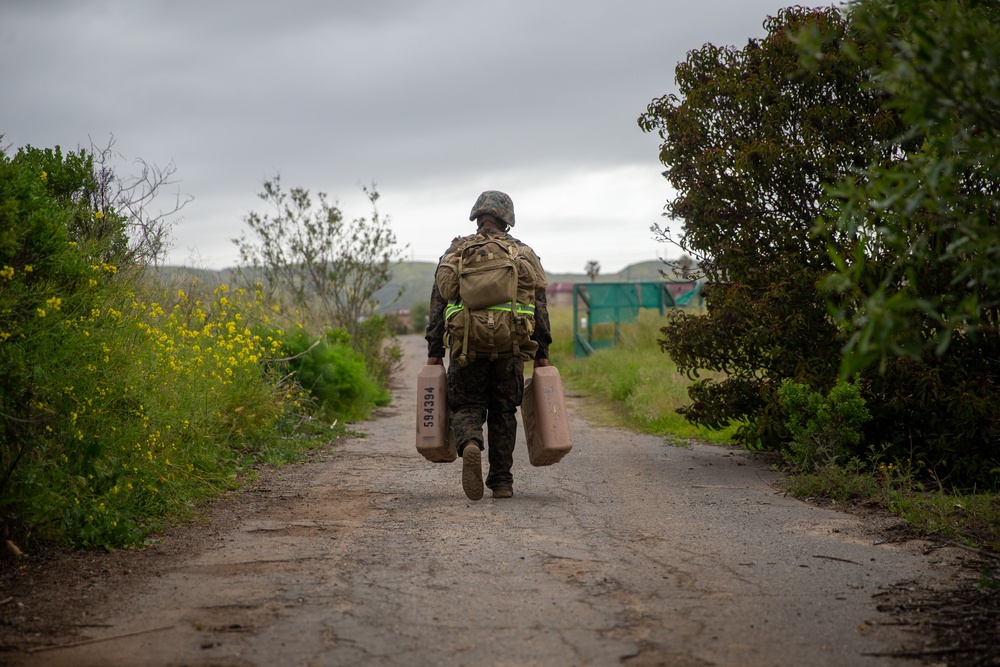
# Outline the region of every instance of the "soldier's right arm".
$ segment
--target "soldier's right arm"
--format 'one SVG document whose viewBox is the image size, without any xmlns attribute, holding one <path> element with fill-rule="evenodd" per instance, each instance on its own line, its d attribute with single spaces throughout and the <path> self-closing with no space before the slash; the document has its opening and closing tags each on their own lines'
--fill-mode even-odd
<svg viewBox="0 0 1000 667">
<path fill-rule="evenodd" d="M 428 318 L 425 339 L 428 345 L 428 360 L 442 360 L 445 354 L 444 337 L 446 325 L 445 316 L 445 310 L 449 302 L 442 296 L 437 286 L 437 272 L 440 268 L 441 261 L 447 256 L 457 250 L 462 243 L 470 237 L 457 236 L 453 238 L 449 247 L 441 257 L 438 266 L 435 271 L 435 278 L 430 298 Z"/>
</svg>

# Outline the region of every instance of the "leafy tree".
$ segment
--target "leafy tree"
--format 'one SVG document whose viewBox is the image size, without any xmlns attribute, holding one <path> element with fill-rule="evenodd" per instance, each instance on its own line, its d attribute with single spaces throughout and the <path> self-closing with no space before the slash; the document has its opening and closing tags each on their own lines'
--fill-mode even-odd
<svg viewBox="0 0 1000 667">
<path fill-rule="evenodd" d="M 900 158 L 887 163 L 873 162 L 857 177 L 842 179 L 833 194 L 843 203 L 829 215 L 828 230 L 851 241 L 832 250 L 839 271 L 827 283 L 838 292 L 834 310 L 850 332 L 841 374 L 866 373 L 870 393 L 880 397 L 878 428 L 869 435 L 894 446 L 897 456 L 908 456 L 950 484 L 998 483 L 1000 462 L 995 443 L 1000 439 L 1000 385 L 1000 225 L 1000 5 L 972 0 L 863 0 L 852 7 L 853 22 L 860 35 L 877 48 L 877 75 L 873 83 L 888 96 L 886 107 L 901 114 L 904 125 L 890 144 Z M 807 50 L 815 50 L 815 40 L 803 39 Z"/>
<path fill-rule="evenodd" d="M 809 9 L 793 6 L 764 21 L 767 36 L 740 49 L 710 45 L 691 51 L 675 70 L 679 93 L 654 100 L 638 121 L 644 131 L 657 131 L 662 140 L 660 158 L 677 196 L 666 204 L 665 215 L 684 224 L 683 234 L 675 240 L 668 229 L 654 224 L 652 231 L 663 240 L 674 242 L 696 259 L 707 282 L 704 292 L 707 308 L 703 315 L 673 310 L 659 343 L 682 371 L 697 379 L 701 369 L 722 372 L 725 380 L 698 379 L 689 390 L 694 403 L 681 409 L 690 421 L 714 428 L 741 421 L 736 439 L 753 446 L 777 446 L 789 439 L 781 424 L 776 393 L 783 378 L 801 379 L 818 389 L 828 390 L 835 382 L 841 344 L 837 324 L 828 314 L 826 299 L 816 284 L 834 268 L 826 246 L 838 247 L 845 240 L 835 233 L 814 235 L 814 223 L 825 208 L 824 187 L 867 166 L 894 158 L 893 149 L 880 148 L 901 129 L 896 112 L 883 108 L 884 94 L 862 84 L 877 54 L 835 8 Z M 798 47 L 792 35 L 809 30 L 818 55 L 811 70 L 800 68 Z M 842 46 L 850 45 L 856 57 L 847 57 Z"/>
<path fill-rule="evenodd" d="M 410 317 L 412 332 L 424 334 L 428 323 L 429 311 L 429 303 L 425 300 L 421 300 L 414 303 L 410 310 Z"/>
<path fill-rule="evenodd" d="M 19 150 L 14 159 L 17 163 L 47 171 L 48 192 L 65 207 L 77 211 L 67 228 L 72 240 L 92 246 L 90 250 L 102 260 L 120 267 L 141 268 L 160 261 L 169 247 L 171 229 L 177 215 L 192 198 L 175 192 L 172 204 L 153 212 L 154 205 L 162 199 L 166 188 L 175 184 L 176 166 L 171 162 L 164 168 L 140 158 L 133 161 L 138 170 L 124 176 L 114 169 L 113 163 L 124 157 L 114 151 L 114 138 L 103 147 L 92 143 L 90 148 L 64 153 L 60 147 L 42 149 L 26 146 Z"/>
<path fill-rule="evenodd" d="M 158 207 L 167 195 L 166 189 L 178 183 L 174 179 L 177 169 L 172 161 L 163 166 L 138 158 L 132 161 L 135 169 L 126 176 L 114 169 L 113 162 L 124 158 L 114 150 L 113 136 L 105 146 L 92 145 L 88 153 L 92 156 L 94 187 L 88 194 L 92 210 L 104 212 L 104 217 L 96 221 L 106 223 L 112 220 L 120 220 L 126 241 L 118 249 L 118 256 L 106 258 L 118 264 L 144 266 L 158 263 L 169 249 L 171 229 L 181 210 L 194 198 L 177 190 L 164 208 Z M 100 231 L 100 225 L 95 225 L 94 232 Z"/>
<path fill-rule="evenodd" d="M 860 390 L 873 418 L 864 425 L 864 438 L 845 444 L 857 456 L 873 445 L 888 459 L 907 460 L 926 476 L 951 485 L 996 484 L 1000 472 L 997 462 L 1000 338 L 997 327 L 1000 287 L 998 228 L 1000 80 L 997 67 L 1000 8 L 973 0 L 859 0 L 844 17 L 835 10 L 786 9 L 765 23 L 769 36 L 740 50 L 705 46 L 676 68 L 681 97 L 668 96 L 651 104 L 639 125 L 662 136 L 661 158 L 678 196 L 665 207 L 669 216 L 686 224 L 678 245 L 694 254 L 708 281 L 706 315 L 673 314 L 660 345 L 694 378 L 701 368 L 725 372 L 726 380 L 695 382 L 686 414 L 691 420 L 711 427 L 742 420 L 738 437 L 747 444 L 788 447 L 788 406 L 774 399 L 777 386 L 790 377 L 821 396 L 833 389 L 838 370 L 845 379 L 861 372 Z M 668 228 L 653 231 L 672 242 Z"/>
<path fill-rule="evenodd" d="M 677 273 L 682 276 L 686 277 L 692 274 L 695 269 L 695 262 L 691 257 L 685 254 L 681 256 L 679 260 L 676 261 Z"/>
<path fill-rule="evenodd" d="M 252 279 L 257 275 L 263 276 L 265 286 L 270 292 L 288 296 L 295 307 L 312 314 L 321 327 L 343 327 L 356 339 L 360 323 L 376 311 L 374 295 L 391 280 L 393 261 L 401 258 L 403 250 L 396 247 L 396 239 L 385 218 L 380 217 L 376 205 L 379 195 L 374 186 L 363 188 L 372 206 L 372 217 L 346 221 L 338 207 L 330 203 L 325 193 L 319 192 L 316 207 L 308 190 L 296 187 L 286 192 L 282 189 L 279 176 L 265 183 L 259 197 L 273 208 L 273 213 L 250 212 L 244 219 L 250 231 L 234 241 L 239 249 L 242 272 Z"/>
<path fill-rule="evenodd" d="M 927 350 L 942 354 L 952 345 L 996 348 L 1000 309 L 1000 51 L 1000 4 L 964 0 L 865 0 L 854 7 L 855 25 L 880 48 L 878 85 L 892 96 L 888 105 L 902 112 L 906 127 L 895 143 L 911 146 L 904 159 L 888 165 L 871 164 L 863 179 L 845 180 L 836 193 L 846 201 L 835 228 L 858 239 L 851 252 L 837 255 L 839 276 L 831 285 L 850 293 L 856 306 L 851 317 L 855 333 L 849 343 L 844 371 L 851 372 L 898 354 L 920 360 Z"/>
</svg>

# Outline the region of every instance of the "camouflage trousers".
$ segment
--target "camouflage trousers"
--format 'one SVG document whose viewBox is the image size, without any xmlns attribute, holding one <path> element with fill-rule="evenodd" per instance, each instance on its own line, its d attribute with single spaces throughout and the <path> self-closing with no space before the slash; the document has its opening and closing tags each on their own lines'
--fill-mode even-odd
<svg viewBox="0 0 1000 667">
<path fill-rule="evenodd" d="M 474 441 L 483 450 L 483 423 L 487 424 L 489 472 L 484 484 L 490 488 L 513 483 L 511 472 L 517 427 L 516 410 L 521 403 L 524 389 L 524 362 L 518 358 L 510 357 L 495 360 L 477 359 L 463 368 L 456 362 L 450 363 L 447 374 L 447 395 L 451 424 L 460 450 L 465 442 Z"/>
</svg>

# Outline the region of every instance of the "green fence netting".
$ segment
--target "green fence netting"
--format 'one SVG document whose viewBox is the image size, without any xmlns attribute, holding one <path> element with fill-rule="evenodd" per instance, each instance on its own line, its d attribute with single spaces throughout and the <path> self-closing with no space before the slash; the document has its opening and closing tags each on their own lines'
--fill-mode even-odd
<svg viewBox="0 0 1000 667">
<path fill-rule="evenodd" d="M 587 356 L 595 350 L 614 346 L 620 337 L 619 324 L 635 321 L 641 308 L 657 308 L 662 316 L 668 308 L 700 305 L 702 281 L 658 281 L 654 282 L 604 282 L 578 283 L 573 285 L 574 329 L 574 357 Z M 610 335 L 603 335 L 595 330 L 595 325 L 614 323 Z"/>
</svg>

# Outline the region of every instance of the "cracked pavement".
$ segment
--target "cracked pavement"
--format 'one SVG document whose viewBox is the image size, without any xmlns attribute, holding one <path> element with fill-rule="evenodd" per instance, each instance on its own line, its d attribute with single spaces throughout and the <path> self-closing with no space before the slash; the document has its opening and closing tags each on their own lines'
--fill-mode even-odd
<svg viewBox="0 0 1000 667">
<path fill-rule="evenodd" d="M 164 570 L 132 585 L 123 605 L 97 612 L 105 621 L 68 648 L 7 656 L 19 665 L 633 665 L 906 665 L 907 661 L 866 655 L 896 648 L 913 639 L 877 610 L 872 596 L 899 581 L 948 576 L 948 564 L 932 563 L 921 542 L 886 543 L 862 518 L 785 497 L 776 487 L 779 476 L 745 452 L 707 445 L 673 446 L 656 437 L 587 424 L 585 401 L 570 400 L 574 450 L 554 467 L 531 468 L 522 438 L 515 453 L 513 499 L 468 501 L 460 486 L 461 463 L 429 464 L 414 449 L 415 376 L 424 358 L 423 339 L 406 335 L 404 369 L 391 406 L 357 428 L 367 435 L 338 443 L 323 459 L 279 470 L 257 489 L 240 518 L 222 531 L 207 527 L 197 548 L 176 556 Z"/>
</svg>

